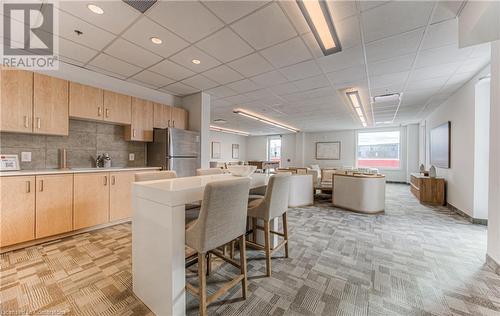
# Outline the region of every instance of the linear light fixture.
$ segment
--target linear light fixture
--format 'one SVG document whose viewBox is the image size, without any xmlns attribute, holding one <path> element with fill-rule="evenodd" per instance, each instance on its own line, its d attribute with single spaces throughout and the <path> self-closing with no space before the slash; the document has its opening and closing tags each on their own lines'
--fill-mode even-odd
<svg viewBox="0 0 500 316">
<path fill-rule="evenodd" d="M 338 52 L 342 50 L 340 42 L 331 16 L 328 8 L 327 1 L 321 0 L 297 0 L 297 3 L 305 19 L 312 31 L 317 41 L 325 56 Z"/>
<path fill-rule="evenodd" d="M 350 91 L 345 93 L 350 102 L 353 109 L 358 116 L 363 126 L 363 127 L 367 127 L 366 114 L 365 116 L 364 110 L 362 106 L 360 97 L 358 91 Z"/>
<path fill-rule="evenodd" d="M 250 134 L 250 133 L 242 131 L 226 128 L 210 125 L 210 130 L 214 131 L 227 133 L 234 134 L 242 136 L 249 136 Z"/>
<path fill-rule="evenodd" d="M 236 109 L 232 112 L 252 119 L 253 119 L 267 124 L 287 130 L 294 132 L 298 132 L 300 130 L 299 129 L 280 123 L 265 117 L 244 110 L 238 109 Z"/>
</svg>

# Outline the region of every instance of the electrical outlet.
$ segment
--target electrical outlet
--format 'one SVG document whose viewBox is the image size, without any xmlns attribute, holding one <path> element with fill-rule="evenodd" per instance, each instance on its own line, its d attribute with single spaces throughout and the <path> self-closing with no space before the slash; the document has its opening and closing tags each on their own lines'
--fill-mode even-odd
<svg viewBox="0 0 500 316">
<path fill-rule="evenodd" d="M 135 154 L 133 153 L 129 153 L 129 161 L 134 161 L 135 159 Z"/>
<path fill-rule="evenodd" d="M 21 161 L 24 162 L 31 162 L 31 154 L 33 153 L 29 152 L 21 152 Z"/>
</svg>

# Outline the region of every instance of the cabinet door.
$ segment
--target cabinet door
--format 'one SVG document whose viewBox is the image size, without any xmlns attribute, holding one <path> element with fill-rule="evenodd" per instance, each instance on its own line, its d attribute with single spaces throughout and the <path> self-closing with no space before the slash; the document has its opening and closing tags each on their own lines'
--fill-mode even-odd
<svg viewBox="0 0 500 316">
<path fill-rule="evenodd" d="M 103 112 L 103 90 L 101 89 L 73 82 L 69 82 L 69 116 L 77 118 L 95 120 L 102 120 L 104 115 Z"/>
<path fill-rule="evenodd" d="M 171 127 L 176 128 L 183 129 L 187 129 L 188 127 L 188 112 L 185 110 L 180 108 L 174 107 L 172 107 L 172 123 Z"/>
<path fill-rule="evenodd" d="M 154 128 L 166 128 L 171 127 L 171 107 L 167 105 L 156 103 L 154 103 Z"/>
<path fill-rule="evenodd" d="M 131 97 L 126 95 L 121 94 L 110 91 L 104 91 L 104 121 L 111 122 L 121 124 L 131 124 Z"/>
<path fill-rule="evenodd" d="M 74 188 L 73 199 L 74 203 L 73 208 L 73 226 L 75 230 L 100 224 L 107 223 L 109 219 L 109 173 L 91 173 L 87 174 L 74 174 Z"/>
<path fill-rule="evenodd" d="M 33 87 L 33 73 L 21 70 L 12 70 L 2 67 L 0 74 L 0 131 L 19 132 L 29 133 L 32 132 Z"/>
<path fill-rule="evenodd" d="M 36 228 L 35 232 L 36 238 L 40 238 L 67 232 L 73 229 L 73 174 L 66 174 L 62 175 L 58 175 L 36 176 Z"/>
<path fill-rule="evenodd" d="M 0 247 L 3 247 L 35 239 L 35 177 L 29 176 L 23 177 L 0 177 Z"/>
<path fill-rule="evenodd" d="M 153 102 L 133 97 L 132 98 L 132 125 L 125 127 L 125 139 L 135 141 L 153 141 L 153 115 L 154 109 Z"/>
<path fill-rule="evenodd" d="M 132 211 L 131 190 L 132 182 L 134 182 L 135 172 L 115 172 L 110 174 L 110 221 L 112 221 L 132 217 Z"/>
<path fill-rule="evenodd" d="M 34 104 L 33 108 L 34 118 L 33 132 L 39 134 L 62 135 L 68 135 L 69 131 L 69 86 L 68 81 L 36 73 L 34 75 Z"/>
</svg>

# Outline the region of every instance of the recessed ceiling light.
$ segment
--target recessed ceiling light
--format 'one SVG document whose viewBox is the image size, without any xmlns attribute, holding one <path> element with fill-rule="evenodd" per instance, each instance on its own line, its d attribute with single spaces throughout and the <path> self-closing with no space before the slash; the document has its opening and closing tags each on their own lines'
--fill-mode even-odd
<svg viewBox="0 0 500 316">
<path fill-rule="evenodd" d="M 201 61 L 197 59 L 193 59 L 192 62 L 192 63 L 197 65 L 201 63 Z"/>
<path fill-rule="evenodd" d="M 156 45 L 162 44 L 162 40 L 159 38 L 155 37 L 151 37 L 150 40 L 153 42 L 151 43 L 158 44 Z"/>
<path fill-rule="evenodd" d="M 249 136 L 250 134 L 250 133 L 238 130 L 226 128 L 210 125 L 210 130 L 215 131 L 226 133 L 239 135 L 244 136 Z"/>
<path fill-rule="evenodd" d="M 92 4 L 88 4 L 87 7 L 89 10 L 96 14 L 102 15 L 104 12 L 104 10 L 100 7 L 96 5 Z"/>
<path fill-rule="evenodd" d="M 267 124 L 280 128 L 294 132 L 299 132 L 300 130 L 294 127 L 275 121 L 263 116 L 252 113 L 251 112 L 240 109 L 236 109 L 232 111 L 234 112 L 233 113 L 241 115 L 261 122 Z"/>
<path fill-rule="evenodd" d="M 362 106 L 360 96 L 358 91 L 349 91 L 351 92 L 346 92 L 346 95 L 351 104 L 351 106 L 354 111 L 359 118 L 363 126 L 363 127 L 367 127 L 367 122 L 364 114 L 364 110 Z"/>
</svg>

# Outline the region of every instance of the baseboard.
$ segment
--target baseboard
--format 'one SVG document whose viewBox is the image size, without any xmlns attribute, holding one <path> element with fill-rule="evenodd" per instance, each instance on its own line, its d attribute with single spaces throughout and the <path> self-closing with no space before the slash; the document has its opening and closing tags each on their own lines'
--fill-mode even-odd
<svg viewBox="0 0 500 316">
<path fill-rule="evenodd" d="M 409 186 L 409 183 L 405 181 L 398 181 L 386 180 L 386 183 L 402 184 L 408 184 Z"/>
<path fill-rule="evenodd" d="M 491 268 L 496 274 L 500 275 L 500 264 L 498 263 L 492 258 L 487 254 L 486 255 L 486 262 L 487 266 Z"/>
<path fill-rule="evenodd" d="M 447 208 L 456 213 L 464 217 L 469 221 L 474 224 L 482 225 L 487 226 L 488 221 L 489 220 L 485 219 L 474 218 L 469 215 L 463 211 L 453 205 L 449 203 L 447 203 Z"/>
</svg>

